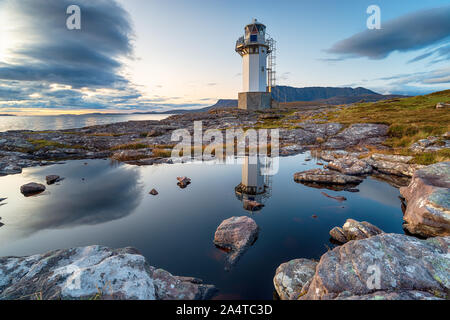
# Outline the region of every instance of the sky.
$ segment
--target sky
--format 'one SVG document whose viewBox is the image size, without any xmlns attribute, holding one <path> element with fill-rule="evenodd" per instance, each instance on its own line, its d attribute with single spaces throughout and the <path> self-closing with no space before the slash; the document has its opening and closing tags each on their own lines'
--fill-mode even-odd
<svg viewBox="0 0 450 320">
<path fill-rule="evenodd" d="M 417 95 L 450 88 L 450 0 L 343 0 L 337 1 L 267 0 L 94 0 L 0 0 L 0 113 L 27 114 L 45 114 L 104 112 L 164 111 L 172 109 L 200 108 L 214 104 L 219 99 L 235 99 L 242 86 L 242 59 L 234 50 L 236 40 L 243 35 L 244 26 L 256 18 L 267 26 L 267 31 L 277 42 L 277 84 L 299 87 L 318 86 L 351 87 L 364 87 L 383 94 L 398 94 Z M 77 4 L 81 10 L 81 30 L 68 30 L 66 8 Z M 366 22 L 370 15 L 366 12 L 369 5 L 378 5 L 381 15 L 381 29 L 368 30 Z"/>
</svg>

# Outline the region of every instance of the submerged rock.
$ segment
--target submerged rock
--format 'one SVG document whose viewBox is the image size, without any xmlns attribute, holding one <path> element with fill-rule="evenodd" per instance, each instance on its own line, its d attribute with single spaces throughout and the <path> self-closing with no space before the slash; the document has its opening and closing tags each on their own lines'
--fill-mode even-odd
<svg viewBox="0 0 450 320">
<path fill-rule="evenodd" d="M 46 188 L 43 184 L 34 183 L 31 183 L 21 186 L 20 190 L 23 195 L 26 196 L 30 196 L 38 194 L 43 192 L 47 189 Z"/>
<path fill-rule="evenodd" d="M 61 180 L 60 176 L 56 175 L 48 175 L 50 176 L 46 176 L 46 181 L 48 185 L 51 185 Z"/>
<path fill-rule="evenodd" d="M 400 192 L 406 200 L 407 204 L 406 210 L 404 216 L 404 228 L 411 233 L 425 237 L 442 236 L 446 236 L 450 235 L 450 162 L 440 162 L 442 163 L 433 164 L 415 172 L 411 182 L 408 187 L 401 187 Z"/>
<path fill-rule="evenodd" d="M 226 269 L 228 269 L 235 264 L 243 253 L 256 241 L 259 229 L 255 221 L 247 216 L 243 216 L 241 217 L 233 217 L 223 221 L 216 230 L 214 238 L 214 244 L 218 247 L 224 249 L 228 252 Z"/>
<path fill-rule="evenodd" d="M 361 240 L 351 241 L 324 254 L 321 258 L 314 276 L 307 289 L 307 293 L 300 298 L 307 300 L 336 299 L 401 299 L 446 298 L 450 289 L 450 278 L 449 253 L 450 237 L 438 237 L 427 240 L 421 240 L 409 236 L 397 234 L 382 234 Z"/>
<path fill-rule="evenodd" d="M 154 195 L 155 196 L 159 194 L 157 190 L 156 189 L 152 189 L 149 193 L 150 195 Z"/>
<path fill-rule="evenodd" d="M 318 262 L 307 259 L 295 259 L 280 265 L 277 269 L 273 280 L 274 286 L 278 295 L 281 300 L 297 300 L 301 296 L 303 288 L 305 287 L 314 276 Z"/>
<path fill-rule="evenodd" d="M 340 202 L 346 201 L 347 199 L 346 197 L 340 196 L 332 196 L 324 192 L 322 192 L 320 193 L 326 197 L 336 200 Z"/>
<path fill-rule="evenodd" d="M 308 171 L 299 172 L 294 174 L 294 180 L 297 182 L 307 182 L 323 184 L 333 184 L 337 185 L 350 184 L 357 184 L 362 183 L 363 179 L 359 177 L 346 175 L 333 171 L 318 169 L 306 170 Z"/>
<path fill-rule="evenodd" d="M 383 233 L 383 231 L 377 227 L 365 221 L 361 222 L 352 219 L 348 219 L 345 223 L 342 228 L 338 227 L 333 228 L 330 232 L 330 236 L 336 241 L 340 243 L 345 243 L 352 240 L 359 240 L 369 238 Z"/>
<path fill-rule="evenodd" d="M 201 280 L 174 276 L 166 271 L 148 265 L 145 258 L 134 248 L 112 249 L 100 246 L 89 246 L 91 247 L 76 248 L 54 251 L 22 258 L 10 257 L 0 258 L 0 299 L 34 299 L 39 295 L 45 300 L 72 299 L 87 299 L 95 297 L 102 299 L 133 300 L 162 300 L 181 299 L 186 300 L 211 298 L 215 291 L 214 286 L 201 284 Z"/>
</svg>

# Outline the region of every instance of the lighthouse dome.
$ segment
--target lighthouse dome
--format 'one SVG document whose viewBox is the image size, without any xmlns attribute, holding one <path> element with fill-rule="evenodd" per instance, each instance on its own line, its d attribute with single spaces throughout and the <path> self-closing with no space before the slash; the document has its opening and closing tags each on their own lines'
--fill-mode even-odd
<svg viewBox="0 0 450 320">
<path fill-rule="evenodd" d="M 265 38 L 266 26 L 263 24 L 257 21 L 257 19 L 253 19 L 252 23 L 246 25 L 245 30 L 245 40 L 250 43 L 265 43 Z"/>
</svg>

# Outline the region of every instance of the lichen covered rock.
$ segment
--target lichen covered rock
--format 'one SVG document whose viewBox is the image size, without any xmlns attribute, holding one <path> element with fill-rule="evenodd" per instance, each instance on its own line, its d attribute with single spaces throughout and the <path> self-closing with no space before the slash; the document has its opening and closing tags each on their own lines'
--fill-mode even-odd
<svg viewBox="0 0 450 320">
<path fill-rule="evenodd" d="M 278 295 L 281 300 L 297 300 L 301 296 L 303 288 L 305 287 L 314 276 L 318 262 L 307 259 L 295 259 L 280 265 L 277 269 L 273 282 Z"/>
<path fill-rule="evenodd" d="M 91 298 L 127 300 L 156 300 L 179 299 L 207 299 L 216 291 L 213 286 L 201 284 L 200 280 L 195 281 L 190 278 L 178 277 L 172 275 L 166 271 L 148 265 L 145 258 L 134 248 L 112 249 L 101 246 L 86 247 L 52 251 L 44 254 L 40 254 L 27 257 L 8 257 L 0 258 L 0 300 L 11 299 L 32 299 L 41 298 L 46 300 L 69 299 L 87 299 Z"/>
<path fill-rule="evenodd" d="M 401 188 L 400 192 L 406 200 L 407 205 L 404 217 L 405 222 L 404 226 L 410 233 L 419 235 L 424 237 L 441 236 L 446 236 L 450 234 L 450 162 L 443 162 L 428 166 L 420 170 L 416 171 L 409 186 Z"/>
<path fill-rule="evenodd" d="M 449 253 L 450 237 L 438 237 L 427 240 L 420 240 L 414 237 L 397 234 L 382 234 L 367 239 L 351 241 L 324 254 L 321 258 L 305 295 L 300 298 L 308 300 L 335 299 L 403 299 L 447 298 L 450 288 L 450 264 Z"/>
</svg>

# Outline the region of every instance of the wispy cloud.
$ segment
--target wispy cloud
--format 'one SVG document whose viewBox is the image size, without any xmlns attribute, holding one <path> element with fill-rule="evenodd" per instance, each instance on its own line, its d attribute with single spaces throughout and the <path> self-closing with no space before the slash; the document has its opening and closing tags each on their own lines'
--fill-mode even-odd
<svg viewBox="0 0 450 320">
<path fill-rule="evenodd" d="M 330 48 L 326 50 L 327 53 L 339 55 L 337 59 L 344 59 L 360 57 L 365 57 L 371 59 L 384 59 L 392 53 L 397 51 L 404 52 L 422 49 L 440 43 L 450 41 L 450 6 L 446 6 L 439 8 L 424 10 L 403 16 L 383 23 L 381 30 L 366 30 L 336 43 Z M 447 61 L 450 57 L 448 46 L 444 49 L 439 49 L 429 53 L 417 57 L 416 61 L 423 59 L 433 54 Z"/>
</svg>

